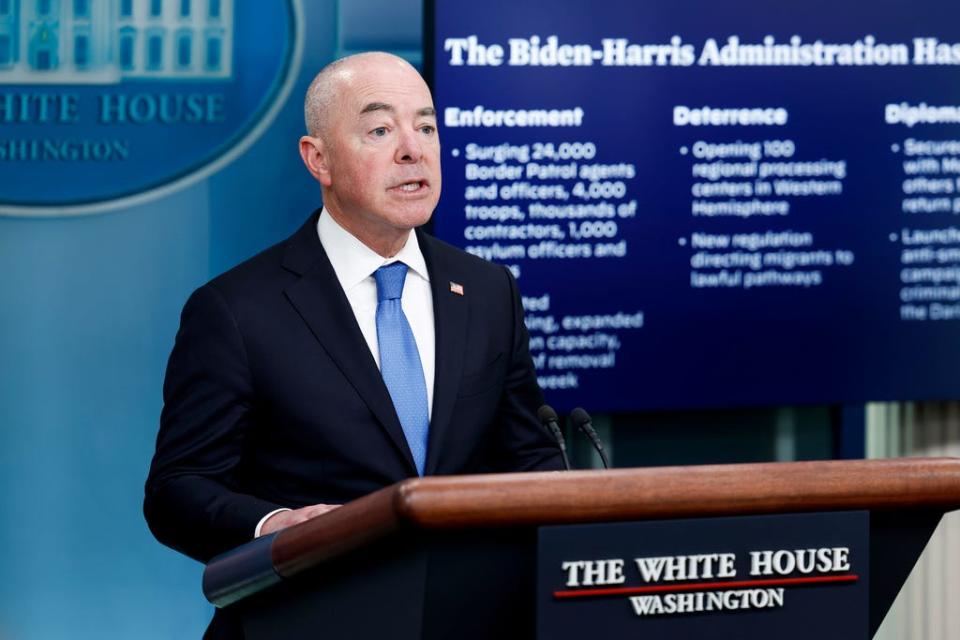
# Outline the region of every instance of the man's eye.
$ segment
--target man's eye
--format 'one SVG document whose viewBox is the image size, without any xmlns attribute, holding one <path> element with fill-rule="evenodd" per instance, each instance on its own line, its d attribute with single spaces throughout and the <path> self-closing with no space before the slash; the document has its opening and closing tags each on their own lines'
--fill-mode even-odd
<svg viewBox="0 0 960 640">
<path fill-rule="evenodd" d="M 427 134 L 433 134 L 436 130 L 435 126 L 429 125 L 425 125 L 420 128 L 420 129 L 422 133 Z"/>
<path fill-rule="evenodd" d="M 372 130 L 371 134 L 378 137 L 382 137 L 386 135 L 387 131 L 388 130 L 384 127 L 379 127 Z"/>
</svg>

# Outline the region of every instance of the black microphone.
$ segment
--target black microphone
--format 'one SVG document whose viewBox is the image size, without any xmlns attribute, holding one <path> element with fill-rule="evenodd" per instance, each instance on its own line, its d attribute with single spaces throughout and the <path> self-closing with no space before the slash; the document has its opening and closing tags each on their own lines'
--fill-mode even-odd
<svg viewBox="0 0 960 640">
<path fill-rule="evenodd" d="M 538 410 L 537 415 L 544 428 L 551 433 L 559 447 L 565 469 L 569 471 L 571 468 L 567 454 L 565 440 L 558 423 L 558 417 L 556 412 L 548 405 L 543 405 Z"/>
<path fill-rule="evenodd" d="M 582 407 L 576 407 L 570 414 L 570 418 L 573 422 L 590 440 L 600 457 L 604 468 L 608 469 L 610 466 L 601 441 L 596 431 L 592 425 L 592 421 L 588 413 Z"/>
</svg>

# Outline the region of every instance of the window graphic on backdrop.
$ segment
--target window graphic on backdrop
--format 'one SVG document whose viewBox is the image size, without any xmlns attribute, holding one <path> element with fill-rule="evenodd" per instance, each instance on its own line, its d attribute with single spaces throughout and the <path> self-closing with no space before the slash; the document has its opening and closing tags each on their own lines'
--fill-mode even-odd
<svg viewBox="0 0 960 640">
<path fill-rule="evenodd" d="M 0 213 L 50 215 L 94 212 L 158 195 L 206 175 L 242 151 L 268 123 L 287 96 L 298 66 L 301 46 L 298 0 L 265 3 L 241 0 L 0 0 Z"/>
<path fill-rule="evenodd" d="M 115 84 L 126 78 L 165 78 L 230 79 L 232 66 L 233 26 L 233 0 L 142 0 L 136 3 L 131 0 L 54 0 L 27 3 L 14 12 L 12 0 L 6 0 L 6 7 L 0 5 L 0 83 L 77 84 Z"/>
</svg>

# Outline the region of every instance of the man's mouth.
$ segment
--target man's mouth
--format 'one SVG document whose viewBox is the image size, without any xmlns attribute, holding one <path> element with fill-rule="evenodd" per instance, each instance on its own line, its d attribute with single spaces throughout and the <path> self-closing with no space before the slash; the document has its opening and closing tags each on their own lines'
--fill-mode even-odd
<svg viewBox="0 0 960 640">
<path fill-rule="evenodd" d="M 389 189 L 392 191 L 399 191 L 403 193 L 416 193 L 427 188 L 429 184 L 424 180 L 411 180 L 399 184 Z"/>
</svg>

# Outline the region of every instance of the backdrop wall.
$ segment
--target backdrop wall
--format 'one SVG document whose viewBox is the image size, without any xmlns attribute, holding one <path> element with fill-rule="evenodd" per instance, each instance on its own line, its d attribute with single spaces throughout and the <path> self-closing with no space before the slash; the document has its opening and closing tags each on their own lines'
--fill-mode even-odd
<svg viewBox="0 0 960 640">
<path fill-rule="evenodd" d="M 212 612 L 199 591 L 202 566 L 162 546 L 151 537 L 141 514 L 142 488 L 156 438 L 163 374 L 183 303 L 193 288 L 293 231 L 319 203 L 319 189 L 302 167 L 295 142 L 303 132 L 302 96 L 313 75 L 339 52 L 382 47 L 419 60 L 422 7 L 415 0 L 310 0 L 301 3 L 305 37 L 301 64 L 292 90 L 272 124 L 245 153 L 205 179 L 154 201 L 101 214 L 64 217 L 0 216 L 0 548 L 6 550 L 0 568 L 0 638 L 199 638 Z M 15 190 L 12 174 L 0 162 L 0 201 Z M 234 10 L 260 11 L 258 0 L 235 0 Z M 24 89 L 10 81 L 0 85 L 0 94 Z M 13 3 L 13 9 L 26 15 L 35 3 Z M 14 135 L 12 126 L 0 125 L 0 139 Z M 39 176 L 45 190 L 59 187 Z"/>
</svg>

